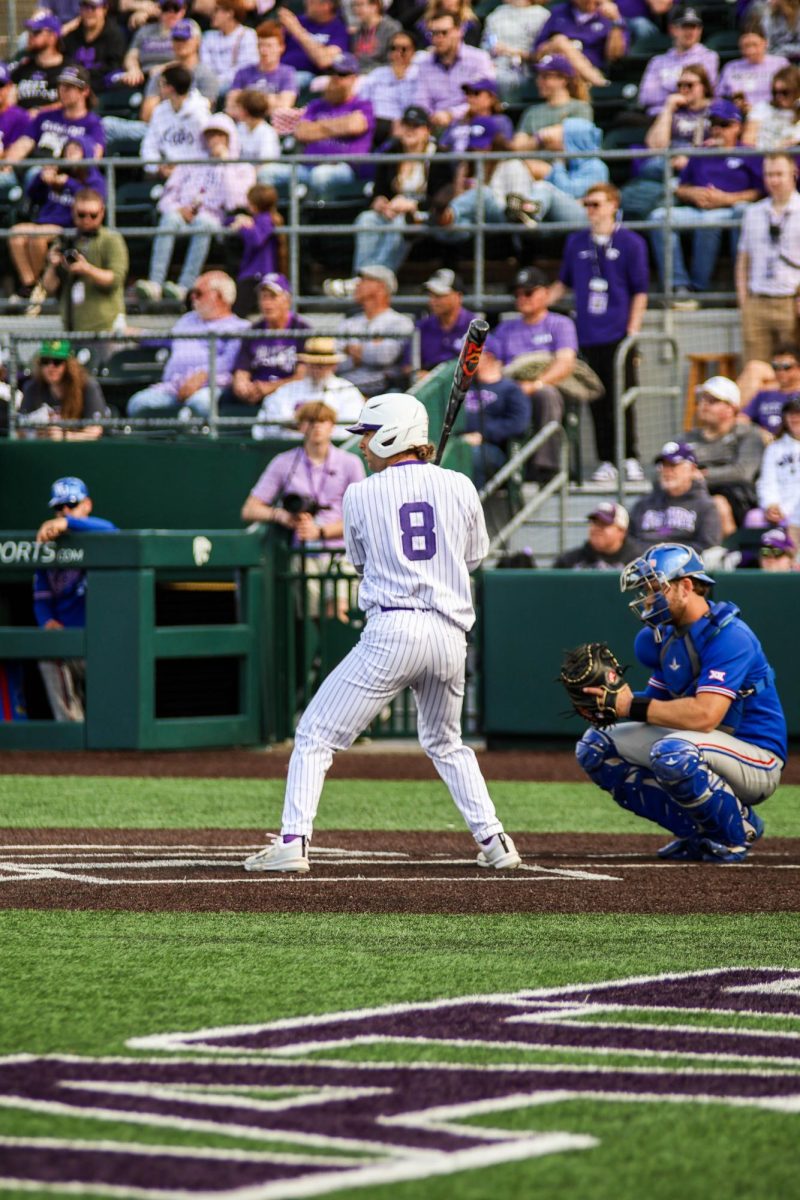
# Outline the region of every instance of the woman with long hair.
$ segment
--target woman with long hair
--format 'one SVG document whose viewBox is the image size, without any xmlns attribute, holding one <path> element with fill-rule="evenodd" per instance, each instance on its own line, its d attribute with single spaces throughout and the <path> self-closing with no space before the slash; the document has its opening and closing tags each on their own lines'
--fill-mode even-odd
<svg viewBox="0 0 800 1200">
<path fill-rule="evenodd" d="M 783 55 L 791 61 L 800 60 L 800 0 L 768 0 L 760 14 L 762 26 L 767 39 L 769 53 Z"/>
<path fill-rule="evenodd" d="M 110 416 L 110 412 L 98 383 L 86 370 L 73 354 L 71 343 L 63 339 L 42 342 L 32 376 L 24 386 L 22 403 L 20 409 L 20 425 L 32 426 L 40 436 L 52 440 L 96 440 L 103 435 L 102 425 L 92 424 L 65 430 L 59 422 L 97 419 Z"/>
<path fill-rule="evenodd" d="M 794 66 L 786 66 L 777 71 L 772 78 L 770 103 L 755 104 L 749 113 L 742 135 L 742 143 L 767 151 L 795 144 L 800 140 L 800 69 Z"/>
</svg>

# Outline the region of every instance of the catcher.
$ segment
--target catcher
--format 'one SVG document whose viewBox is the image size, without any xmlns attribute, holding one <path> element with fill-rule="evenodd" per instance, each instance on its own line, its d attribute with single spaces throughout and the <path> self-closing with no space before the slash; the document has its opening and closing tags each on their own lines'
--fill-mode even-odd
<svg viewBox="0 0 800 1200">
<path fill-rule="evenodd" d="M 756 637 L 732 602 L 712 603 L 708 598 L 713 582 L 697 553 L 686 545 L 663 542 L 627 565 L 621 575 L 621 591 L 635 595 L 629 606 L 645 625 L 635 640 L 635 656 L 651 673 L 645 691 L 634 693 L 623 679 L 623 670 L 607 646 L 596 642 L 568 652 L 560 676 L 576 711 L 592 723 L 577 745 L 575 754 L 583 770 L 621 806 L 669 830 L 675 838 L 657 852 L 661 858 L 740 864 L 764 831 L 764 823 L 754 806 L 771 796 L 779 784 L 787 753 L 787 728 L 772 670 Z"/>
</svg>

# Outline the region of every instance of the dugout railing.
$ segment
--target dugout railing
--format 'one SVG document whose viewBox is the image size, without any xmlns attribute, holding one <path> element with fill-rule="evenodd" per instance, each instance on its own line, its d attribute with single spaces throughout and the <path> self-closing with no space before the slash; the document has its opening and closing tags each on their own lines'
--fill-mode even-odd
<svg viewBox="0 0 800 1200">
<path fill-rule="evenodd" d="M 309 200 L 297 180 L 297 168 L 330 162 L 328 157 L 310 154 L 292 154 L 278 160 L 291 168 L 290 180 L 282 201 L 288 219 L 279 232 L 288 240 L 290 277 L 297 306 L 307 311 L 330 309 L 330 300 L 316 292 L 303 290 L 308 256 L 303 250 L 302 239 L 317 238 L 352 242 L 355 234 L 351 210 L 369 205 L 370 190 L 338 200 Z M 442 255 L 462 257 L 464 248 L 471 252 L 472 282 L 467 299 L 478 308 L 497 306 L 500 296 L 487 288 L 487 239 L 498 233 L 513 236 L 525 262 L 536 257 L 539 238 L 567 234 L 575 230 L 575 224 L 543 221 L 535 230 L 511 221 L 486 224 L 479 194 L 475 220 L 448 226 L 445 237 L 437 239 Z M 625 226 L 646 234 L 654 230 L 691 234 L 696 229 L 719 229 L 736 232 L 741 220 L 715 222 L 702 220 L 673 227 L 672 214 L 675 204 L 671 160 L 679 151 L 659 151 L 643 148 L 601 149 L 594 152 L 584 151 L 569 155 L 576 160 L 600 157 L 609 164 L 630 164 L 648 159 L 661 159 L 664 198 L 658 204 L 666 210 L 663 220 L 627 221 Z M 141 172 L 157 165 L 138 157 L 119 156 L 85 161 L 105 173 L 107 188 L 107 225 L 122 232 L 128 240 L 150 241 L 159 235 L 157 224 L 124 225 L 118 219 L 119 173 Z M 485 181 L 489 164 L 526 157 L 518 151 L 496 151 L 439 154 L 438 160 L 472 164 L 477 182 Z M 652 288 L 652 299 L 664 302 L 664 332 L 671 333 L 670 303 L 673 297 L 673 269 L 671 237 L 665 237 L 663 285 Z M 350 165 L 374 167 L 380 162 L 427 161 L 427 155 L 391 155 L 375 153 L 348 158 Z M 681 147 L 680 157 L 730 157 L 730 149 Z M 736 295 L 732 287 L 703 294 L 705 303 L 733 303 Z M 432 228 L 425 224 L 410 224 L 402 231 L 408 239 L 432 238 Z M 8 239 L 14 215 L 14 204 L 5 199 L 0 242 Z M 28 159 L 17 165 L 20 177 L 30 169 L 52 165 L 52 158 Z M 752 147 L 736 146 L 736 157 L 762 158 L 764 152 Z M 418 306 L 426 301 L 424 292 L 404 294 L 402 302 Z M 563 154 L 542 151 L 535 154 L 536 159 L 556 162 Z M 347 221 L 324 221 L 325 212 L 333 213 L 347 211 Z M 213 236 L 222 242 L 236 235 L 222 226 Z M 169 233 L 182 242 L 194 235 L 191 228 Z M 465 242 L 453 241 L 453 233 L 465 234 Z M 197 158 L 185 161 L 199 165 L 208 160 Z M 156 196 L 147 209 L 155 215 Z M 255 160 L 235 160 L 251 162 L 257 168 L 266 164 Z M 153 189 L 158 189 L 158 179 L 152 178 Z"/>
</svg>

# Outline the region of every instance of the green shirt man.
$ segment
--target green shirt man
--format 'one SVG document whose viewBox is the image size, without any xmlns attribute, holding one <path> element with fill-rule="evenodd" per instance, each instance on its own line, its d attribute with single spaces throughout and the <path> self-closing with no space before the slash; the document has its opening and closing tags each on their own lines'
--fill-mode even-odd
<svg viewBox="0 0 800 1200">
<path fill-rule="evenodd" d="M 102 197 L 96 190 L 87 188 L 76 193 L 72 210 L 76 236 L 74 242 L 54 246 L 50 252 L 44 283 L 49 294 L 59 291 L 62 321 L 65 329 L 80 332 L 96 332 L 111 331 L 116 321 L 125 315 L 124 292 L 129 266 L 128 248 L 121 234 L 102 225 L 106 207 Z"/>
</svg>

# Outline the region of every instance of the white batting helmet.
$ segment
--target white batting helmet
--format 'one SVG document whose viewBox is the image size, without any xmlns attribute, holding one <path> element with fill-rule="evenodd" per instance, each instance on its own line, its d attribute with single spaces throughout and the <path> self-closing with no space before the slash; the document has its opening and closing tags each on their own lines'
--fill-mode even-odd
<svg viewBox="0 0 800 1200">
<path fill-rule="evenodd" d="M 363 406 L 357 423 L 349 428 L 349 432 L 359 434 L 375 431 L 369 443 L 369 448 L 378 458 L 387 458 L 416 446 L 428 444 L 428 414 L 422 403 L 414 397 L 405 393 L 391 392 L 371 397 Z"/>
</svg>

